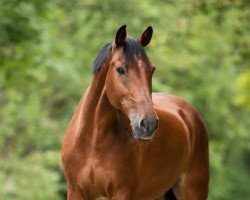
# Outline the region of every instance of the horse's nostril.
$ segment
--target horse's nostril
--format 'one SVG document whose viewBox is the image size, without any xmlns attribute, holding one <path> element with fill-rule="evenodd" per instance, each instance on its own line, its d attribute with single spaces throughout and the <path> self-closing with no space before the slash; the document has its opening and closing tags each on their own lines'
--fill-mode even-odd
<svg viewBox="0 0 250 200">
<path fill-rule="evenodd" d="M 157 129 L 159 121 L 159 119 L 154 120 L 150 121 L 146 119 L 142 119 L 140 123 L 140 127 L 144 129 L 146 131 L 150 133 L 152 133 Z"/>
<path fill-rule="evenodd" d="M 147 129 L 147 124 L 146 119 L 142 119 L 140 123 L 140 127 Z"/>
<path fill-rule="evenodd" d="M 156 130 L 157 128 L 159 123 L 159 119 L 157 119 L 152 123 L 150 131 L 152 132 Z"/>
</svg>

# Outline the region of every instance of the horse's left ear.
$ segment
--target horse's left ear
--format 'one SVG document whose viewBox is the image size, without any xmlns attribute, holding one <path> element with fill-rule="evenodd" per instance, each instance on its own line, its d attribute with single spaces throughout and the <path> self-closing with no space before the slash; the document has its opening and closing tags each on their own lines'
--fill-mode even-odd
<svg viewBox="0 0 250 200">
<path fill-rule="evenodd" d="M 122 25 L 124 26 L 121 26 L 117 32 L 115 41 L 116 47 L 121 46 L 124 44 L 127 36 L 126 27 L 126 25 Z"/>
<path fill-rule="evenodd" d="M 141 45 L 145 47 L 146 46 L 150 43 L 153 33 L 153 29 L 150 25 L 137 39 L 137 40 Z"/>
</svg>

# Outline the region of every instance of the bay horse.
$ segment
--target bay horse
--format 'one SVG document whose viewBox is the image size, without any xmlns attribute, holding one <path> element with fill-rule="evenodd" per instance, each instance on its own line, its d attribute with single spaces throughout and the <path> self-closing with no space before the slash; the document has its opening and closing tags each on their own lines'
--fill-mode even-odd
<svg viewBox="0 0 250 200">
<path fill-rule="evenodd" d="M 93 64 L 94 72 L 92 81 L 77 107 L 66 133 L 61 153 L 67 187 L 67 200 L 94 200 L 100 197 L 110 200 L 154 200 L 162 198 L 171 200 L 175 199 L 186 200 L 202 200 L 207 199 L 208 191 L 209 173 L 208 138 L 204 123 L 197 111 L 189 104 L 177 96 L 160 93 L 152 93 L 152 76 L 155 68 L 147 56 L 144 49 L 150 42 L 153 32 L 152 27 L 148 27 L 136 40 L 128 36 L 125 25 L 118 30 L 114 41 L 107 44 L 102 47 Z"/>
</svg>

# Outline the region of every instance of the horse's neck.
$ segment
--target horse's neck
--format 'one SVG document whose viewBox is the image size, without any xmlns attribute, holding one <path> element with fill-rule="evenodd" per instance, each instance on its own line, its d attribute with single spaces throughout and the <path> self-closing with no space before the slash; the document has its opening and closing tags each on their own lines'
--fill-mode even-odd
<svg viewBox="0 0 250 200">
<path fill-rule="evenodd" d="M 100 76 L 99 78 L 97 73 L 94 78 L 90 86 L 82 98 L 72 120 L 76 126 L 74 130 L 76 134 L 77 140 L 80 143 L 86 143 L 94 145 L 90 143 L 95 143 L 104 136 L 103 135 L 108 129 L 116 123 L 116 110 L 110 104 L 107 97 L 105 90 L 105 78 Z"/>
</svg>

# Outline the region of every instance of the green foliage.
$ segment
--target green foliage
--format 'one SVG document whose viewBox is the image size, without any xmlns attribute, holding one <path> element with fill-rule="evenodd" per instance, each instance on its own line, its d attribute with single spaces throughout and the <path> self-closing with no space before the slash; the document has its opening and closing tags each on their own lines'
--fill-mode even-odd
<svg viewBox="0 0 250 200">
<path fill-rule="evenodd" d="M 250 109 L 250 71 L 247 71 L 240 74 L 237 80 L 237 82 L 239 86 L 241 91 L 239 95 L 235 97 L 235 103 L 236 105 L 246 107 L 248 109 Z"/>
<path fill-rule="evenodd" d="M 249 71 L 250 55 L 250 31 L 249 27 L 250 15 L 248 2 L 238 0 L 234 1 L 226 0 L 217 1 L 211 0 L 202 1 L 186 0 L 167 1 L 159 0 L 148 0 L 135 2 L 131 0 L 119 1 L 112 0 L 108 1 L 89 0 L 75 1 L 57 0 L 53 1 L 33 0 L 0 0 L 0 169 L 0 196 L 4 199 L 65 199 L 65 184 L 60 162 L 60 147 L 65 130 L 80 97 L 89 84 L 92 77 L 91 65 L 98 50 L 103 44 L 113 40 L 117 29 L 124 24 L 128 24 L 128 32 L 132 37 L 136 37 L 149 25 L 154 26 L 154 35 L 150 45 L 147 49 L 148 54 L 151 60 L 156 66 L 156 72 L 153 81 L 153 90 L 157 92 L 166 92 L 178 95 L 188 100 L 200 111 L 206 122 L 210 138 L 210 148 L 211 180 L 209 198 L 214 200 L 247 199 L 250 195 L 248 184 L 250 177 L 250 137 L 249 133 L 250 125 L 249 117 L 250 113 L 250 75 Z"/>
<path fill-rule="evenodd" d="M 65 190 L 65 186 L 62 185 L 61 178 L 62 171 L 59 165 L 60 161 L 60 152 L 51 152 L 41 153 L 35 152 L 37 153 L 32 154 L 25 158 L 21 158 L 13 157 L 6 162 L 1 161 L 0 164 L 1 169 L 0 176 L 0 183 L 3 187 L 0 188 L 1 198 L 4 199 L 30 200 L 36 199 L 40 200 L 49 199 L 60 199 L 60 191 Z"/>
</svg>

